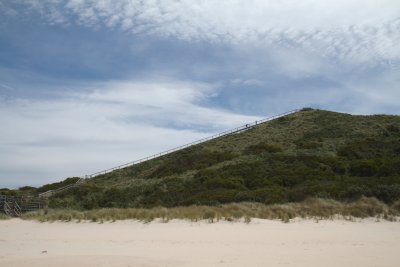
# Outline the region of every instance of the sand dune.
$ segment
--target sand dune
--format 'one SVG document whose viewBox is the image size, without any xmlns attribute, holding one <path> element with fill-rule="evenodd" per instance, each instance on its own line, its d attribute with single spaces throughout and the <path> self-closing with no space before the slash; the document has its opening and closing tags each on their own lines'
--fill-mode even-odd
<svg viewBox="0 0 400 267">
<path fill-rule="evenodd" d="M 400 222 L 376 222 L 372 219 L 359 222 L 349 222 L 340 220 L 315 222 L 310 220 L 303 220 L 291 223 L 263 220 L 253 220 L 250 224 L 221 222 L 211 224 L 174 221 L 167 223 L 155 222 L 148 224 L 132 221 L 107 222 L 102 224 L 94 223 L 41 223 L 14 219 L 0 222 L 0 267 L 33 267 L 58 266 L 62 267 L 129 266 L 264 266 L 399 266 L 400 238 Z"/>
</svg>

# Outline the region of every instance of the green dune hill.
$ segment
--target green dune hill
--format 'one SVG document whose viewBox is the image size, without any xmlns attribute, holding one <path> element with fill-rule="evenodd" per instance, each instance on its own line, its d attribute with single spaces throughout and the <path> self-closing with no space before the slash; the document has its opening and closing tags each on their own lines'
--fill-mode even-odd
<svg viewBox="0 0 400 267">
<path fill-rule="evenodd" d="M 50 197 L 49 206 L 53 208 L 69 208 L 83 210 L 109 207 L 128 208 L 164 206 L 168 207 L 194 205 L 214 205 L 236 202 L 257 202 L 265 204 L 299 202 L 309 198 L 319 198 L 343 201 L 353 201 L 363 196 L 376 198 L 383 202 L 390 204 L 400 199 L 400 116 L 381 115 L 359 116 L 307 108 L 295 113 L 255 127 L 249 130 L 212 140 L 162 157 L 96 177 L 76 188 Z M 41 193 L 60 184 L 52 184 L 34 190 Z M 71 177 L 65 184 L 77 180 Z"/>
</svg>

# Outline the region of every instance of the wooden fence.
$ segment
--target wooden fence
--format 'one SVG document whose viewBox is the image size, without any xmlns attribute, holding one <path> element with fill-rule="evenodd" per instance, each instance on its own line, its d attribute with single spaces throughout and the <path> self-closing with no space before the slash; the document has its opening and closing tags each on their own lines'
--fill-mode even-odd
<svg viewBox="0 0 400 267">
<path fill-rule="evenodd" d="M 33 211 L 40 209 L 44 207 L 43 201 L 36 197 L 30 196 L 10 196 L 0 195 L 0 212 L 2 212 L 9 216 L 15 217 L 19 217 L 22 213 L 26 212 Z"/>
</svg>

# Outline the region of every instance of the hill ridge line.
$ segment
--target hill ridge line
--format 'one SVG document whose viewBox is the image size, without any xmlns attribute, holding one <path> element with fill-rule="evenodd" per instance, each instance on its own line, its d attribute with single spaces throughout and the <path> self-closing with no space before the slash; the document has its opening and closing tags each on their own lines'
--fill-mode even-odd
<svg viewBox="0 0 400 267">
<path fill-rule="evenodd" d="M 39 197 L 48 197 L 55 194 L 78 186 L 82 184 L 88 180 L 97 176 L 106 174 L 111 172 L 117 170 L 132 166 L 141 163 L 164 156 L 174 152 L 176 152 L 186 148 L 219 138 L 232 134 L 242 132 L 250 129 L 260 124 L 266 123 L 279 118 L 282 117 L 299 112 L 302 109 L 295 109 L 290 111 L 272 116 L 266 118 L 261 120 L 256 120 L 255 122 L 249 123 L 243 125 L 220 133 L 201 139 L 195 141 L 181 146 L 177 147 L 158 153 L 127 163 L 120 165 L 88 175 L 81 176 L 77 182 L 65 186 L 54 190 L 50 190 L 39 194 Z"/>
</svg>

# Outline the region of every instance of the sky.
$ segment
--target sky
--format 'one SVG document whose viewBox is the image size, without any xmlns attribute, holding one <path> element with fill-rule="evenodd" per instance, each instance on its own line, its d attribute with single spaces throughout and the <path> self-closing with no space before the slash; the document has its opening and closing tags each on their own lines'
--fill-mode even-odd
<svg viewBox="0 0 400 267">
<path fill-rule="evenodd" d="M 306 0 L 52 0 L 0 0 L 0 187 L 16 188 L 24 185 L 37 186 L 75 176 L 81 176 L 119 165 L 269 116 L 304 107 L 311 107 L 355 114 L 400 114 L 400 2 L 396 0 L 338 0 L 332 1 Z"/>
</svg>

